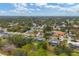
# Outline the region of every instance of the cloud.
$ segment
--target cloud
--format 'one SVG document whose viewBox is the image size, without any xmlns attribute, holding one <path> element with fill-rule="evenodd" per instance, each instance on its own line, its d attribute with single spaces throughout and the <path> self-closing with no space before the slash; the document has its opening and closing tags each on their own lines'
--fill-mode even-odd
<svg viewBox="0 0 79 59">
<path fill-rule="evenodd" d="M 33 6 L 35 3 L 29 3 L 29 5 Z"/>
<path fill-rule="evenodd" d="M 51 5 L 46 4 L 48 3 L 37 3 L 36 6 L 42 7 L 42 6 L 48 9 L 51 9 L 53 11 L 54 10 L 59 11 L 70 12 L 68 11 L 72 12 L 73 11 L 65 7 L 61 7 L 60 4 L 56 5 L 51 4 Z"/>
<path fill-rule="evenodd" d="M 52 9 L 52 12 L 53 10 L 60 11 L 67 13 L 78 13 L 79 11 L 79 4 L 75 5 L 73 2 L 73 4 L 67 3 L 64 5 L 74 5 L 69 7 L 61 6 L 59 5 L 61 4 L 55 5 L 44 5 L 45 8 Z"/>
<path fill-rule="evenodd" d="M 4 11 L 0 10 L 0 14 L 6 13 L 6 11 Z"/>
<path fill-rule="evenodd" d="M 15 3 L 17 4 L 12 4 L 14 7 L 14 9 L 6 10 L 0 10 L 0 16 L 2 14 L 6 15 L 10 14 L 13 15 L 11 14 L 18 15 L 23 15 L 30 14 L 32 12 L 27 8 L 27 4 L 21 3 Z"/>
<path fill-rule="evenodd" d="M 30 7 L 30 11 L 35 11 L 35 9 L 31 8 Z"/>
<path fill-rule="evenodd" d="M 35 11 L 40 11 L 42 9 L 38 8 L 34 8 L 36 9 L 30 8 L 29 11 L 30 9 L 31 13 Z"/>
<path fill-rule="evenodd" d="M 68 8 L 63 7 L 65 8 L 63 9 L 67 12 L 75 13 L 79 13 L 79 4 L 77 5 L 72 6 Z"/>
<path fill-rule="evenodd" d="M 40 7 L 43 6 L 47 5 L 47 3 L 35 3 L 35 5 Z"/>
<path fill-rule="evenodd" d="M 58 9 L 56 10 L 61 9 L 63 8 L 57 5 L 56 6 L 54 5 L 45 5 L 46 8 L 54 9 Z"/>
<path fill-rule="evenodd" d="M 26 8 L 27 4 L 19 3 L 18 4 L 14 4 L 15 8 L 15 9 L 17 12 L 21 12 L 28 11 L 28 10 L 27 6 Z"/>
<path fill-rule="evenodd" d="M 12 5 L 15 5 L 13 6 L 17 8 L 20 7 L 26 7 L 28 5 L 25 3 L 16 3 Z"/>
<path fill-rule="evenodd" d="M 79 12 L 79 4 L 77 5 L 76 5 L 70 8 L 73 9 L 73 11 L 78 12 Z"/>
<path fill-rule="evenodd" d="M 75 3 L 65 3 L 68 5 L 75 5 Z"/>
<path fill-rule="evenodd" d="M 4 16 L 8 13 L 6 11 L 0 10 L 0 16 L 4 15 L 2 16 Z"/>
<path fill-rule="evenodd" d="M 38 8 L 35 10 L 39 11 L 42 10 Z"/>
<path fill-rule="evenodd" d="M 14 9 L 11 9 L 6 11 L 6 10 L 0 10 L 0 16 L 2 14 L 6 15 L 6 14 L 27 15 L 27 14 L 33 14 L 34 13 L 34 11 L 36 12 L 36 11 L 39 12 L 39 11 L 44 9 L 45 10 L 47 8 L 49 11 L 52 10 L 51 13 L 54 10 L 58 12 L 58 11 L 64 12 L 64 13 L 71 13 L 74 14 L 74 13 L 79 13 L 79 4 L 75 4 L 73 3 L 73 4 L 72 3 L 70 4 L 70 3 L 64 3 L 64 4 L 62 3 L 59 4 L 59 3 L 57 5 L 53 5 L 53 3 L 52 4 L 47 4 L 47 3 L 29 3 L 29 5 L 27 3 L 16 3 L 16 4 L 12 4 L 14 6 Z M 34 8 L 29 7 L 29 5 L 33 6 Z M 60 4 L 65 5 L 65 6 L 62 6 Z M 70 5 L 68 6 L 68 5 Z M 42 8 L 41 8 L 42 7 Z M 45 8 L 45 9 L 44 8 Z M 33 12 L 33 13 L 32 13 Z M 41 13 L 41 12 L 40 12 Z M 43 13 L 43 12 L 42 13 Z"/>
<path fill-rule="evenodd" d="M 12 5 L 16 8 L 8 11 L 11 13 L 20 14 L 31 13 L 31 11 L 27 8 L 27 4 L 23 3 L 17 3 Z"/>
</svg>

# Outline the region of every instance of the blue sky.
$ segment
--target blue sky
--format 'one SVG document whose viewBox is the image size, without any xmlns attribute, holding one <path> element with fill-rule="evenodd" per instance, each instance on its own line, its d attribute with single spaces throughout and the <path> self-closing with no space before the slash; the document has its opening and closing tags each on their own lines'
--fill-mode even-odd
<svg viewBox="0 0 79 59">
<path fill-rule="evenodd" d="M 0 3 L 0 16 L 79 16 L 79 4 L 77 3 Z"/>
</svg>

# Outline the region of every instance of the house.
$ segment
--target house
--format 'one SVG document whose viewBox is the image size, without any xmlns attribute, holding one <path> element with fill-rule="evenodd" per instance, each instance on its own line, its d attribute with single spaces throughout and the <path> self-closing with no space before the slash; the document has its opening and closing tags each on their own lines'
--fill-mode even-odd
<svg viewBox="0 0 79 59">
<path fill-rule="evenodd" d="M 25 32 L 26 36 L 34 36 L 34 34 L 33 30 L 29 30 Z"/>
<path fill-rule="evenodd" d="M 79 48 L 79 41 L 73 41 L 75 40 L 70 37 L 68 37 L 67 43 L 70 48 Z"/>
<path fill-rule="evenodd" d="M 4 32 L 4 28 L 0 27 L 0 33 L 3 32 Z"/>
<path fill-rule="evenodd" d="M 37 37 L 40 36 L 40 32 L 39 31 L 36 35 Z"/>
<path fill-rule="evenodd" d="M 8 27 L 9 26 L 11 27 L 19 25 L 19 23 L 9 23 Z"/>
<path fill-rule="evenodd" d="M 60 41 L 58 39 L 52 38 L 54 39 L 50 39 L 49 42 L 50 45 L 55 46 L 59 45 Z"/>
<path fill-rule="evenodd" d="M 36 41 L 40 42 L 45 41 L 45 38 L 36 37 L 35 39 L 34 37 L 34 41 Z"/>
<path fill-rule="evenodd" d="M 60 30 L 61 29 L 60 26 L 56 25 L 54 25 L 53 28 L 55 30 Z"/>
<path fill-rule="evenodd" d="M 54 35 L 60 36 L 64 36 L 65 34 L 65 32 L 59 31 L 54 31 L 54 33 L 53 31 Z"/>
<path fill-rule="evenodd" d="M 59 37 L 60 41 L 64 41 L 64 36 L 61 36 Z"/>
<path fill-rule="evenodd" d="M 79 48 L 79 42 L 75 42 L 71 41 L 69 43 L 69 47 L 74 48 Z"/>
<path fill-rule="evenodd" d="M 4 32 L 0 32 L 0 37 L 4 37 L 9 36 L 9 34 Z"/>
<path fill-rule="evenodd" d="M 74 28 L 79 28 L 79 26 L 77 25 L 73 25 Z"/>
<path fill-rule="evenodd" d="M 2 50 L 6 52 L 10 52 L 14 49 L 17 48 L 12 44 L 7 44 L 3 46 L 2 49 Z"/>
<path fill-rule="evenodd" d="M 36 23 L 32 23 L 34 27 L 36 27 Z"/>
<path fill-rule="evenodd" d="M 65 28 L 66 26 L 67 25 L 63 24 L 60 26 Z"/>
</svg>

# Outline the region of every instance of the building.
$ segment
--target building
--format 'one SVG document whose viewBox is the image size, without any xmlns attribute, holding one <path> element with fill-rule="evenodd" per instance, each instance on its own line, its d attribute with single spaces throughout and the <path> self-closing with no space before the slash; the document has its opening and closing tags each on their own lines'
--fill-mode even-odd
<svg viewBox="0 0 79 59">
<path fill-rule="evenodd" d="M 14 49 L 17 48 L 12 44 L 7 44 L 3 46 L 2 49 L 2 50 L 6 52 L 10 52 Z"/>
<path fill-rule="evenodd" d="M 50 45 L 55 46 L 59 45 L 60 41 L 58 39 L 52 38 L 54 39 L 50 39 L 49 42 Z"/>
<path fill-rule="evenodd" d="M 65 32 L 59 31 L 53 31 L 54 35 L 60 36 L 64 36 L 65 34 Z"/>
<path fill-rule="evenodd" d="M 34 37 L 34 41 L 36 41 L 40 42 L 45 41 L 45 38 L 36 37 L 35 39 Z"/>
</svg>

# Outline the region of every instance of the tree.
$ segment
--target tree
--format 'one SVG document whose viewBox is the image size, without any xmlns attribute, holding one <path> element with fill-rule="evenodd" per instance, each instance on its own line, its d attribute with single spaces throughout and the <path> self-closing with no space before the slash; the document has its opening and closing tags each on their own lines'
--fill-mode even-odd
<svg viewBox="0 0 79 59">
<path fill-rule="evenodd" d="M 45 50 L 41 48 L 36 51 L 30 53 L 31 56 L 47 56 L 48 55 L 46 50 Z"/>
<path fill-rule="evenodd" d="M 70 55 L 75 56 L 79 56 L 79 52 L 74 52 Z"/>
<path fill-rule="evenodd" d="M 61 42 L 60 45 L 56 46 L 54 50 L 55 54 L 58 55 L 66 55 L 71 56 L 72 50 L 73 49 L 71 49 L 66 46 L 66 42 L 64 41 L 65 42 Z"/>
<path fill-rule="evenodd" d="M 9 43 L 7 39 L 4 39 L 0 38 L 0 46 L 1 48 L 5 45 Z"/>
<path fill-rule="evenodd" d="M 17 56 L 26 56 L 27 54 L 24 50 L 20 48 L 16 48 L 16 49 L 12 51 L 12 55 Z"/>
<path fill-rule="evenodd" d="M 31 44 L 27 44 L 23 46 L 22 49 L 23 49 L 26 54 L 27 52 L 27 55 L 31 55 L 29 54 L 33 51 L 35 51 L 35 47 Z"/>
<path fill-rule="evenodd" d="M 29 44 L 28 44 L 27 44 L 22 47 L 22 48 L 26 50 L 28 53 L 31 49 L 32 51 L 33 45 Z"/>
<path fill-rule="evenodd" d="M 37 49 L 41 48 L 47 50 L 47 42 L 36 42 L 36 45 L 35 45 Z"/>
<path fill-rule="evenodd" d="M 52 31 L 51 33 L 52 29 L 53 28 L 47 25 L 43 30 L 44 34 L 44 36 L 47 40 L 49 37 L 50 36 L 52 35 Z"/>
<path fill-rule="evenodd" d="M 44 30 L 44 34 L 46 32 L 50 32 L 52 29 L 53 28 L 47 25 L 44 29 L 43 32 Z"/>
<path fill-rule="evenodd" d="M 23 35 L 13 35 L 11 36 L 10 36 L 7 38 L 9 42 L 13 44 L 17 47 L 21 47 L 26 44 L 26 38 L 25 40 Z"/>
<path fill-rule="evenodd" d="M 1 40 L 3 39 L 0 39 L 0 48 L 2 47 L 2 43 L 1 45 L 2 41 Z"/>
<path fill-rule="evenodd" d="M 26 44 L 32 44 L 33 40 L 34 39 L 30 36 L 31 37 L 25 37 L 24 39 L 26 42 Z"/>
</svg>

